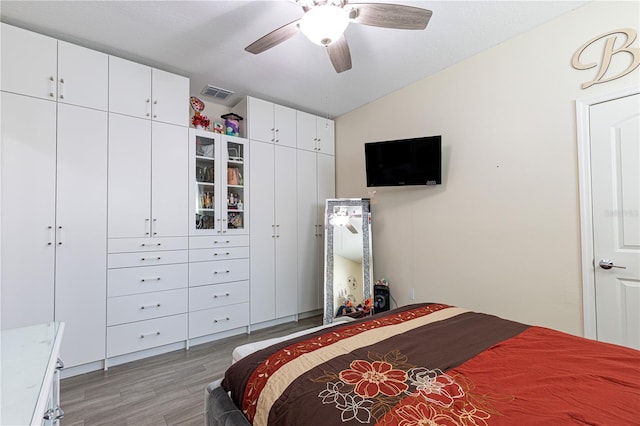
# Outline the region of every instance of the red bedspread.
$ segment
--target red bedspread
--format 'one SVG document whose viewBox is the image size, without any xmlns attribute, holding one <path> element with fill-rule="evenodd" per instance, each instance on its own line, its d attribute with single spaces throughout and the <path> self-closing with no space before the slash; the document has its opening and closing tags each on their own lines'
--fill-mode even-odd
<svg viewBox="0 0 640 426">
<path fill-rule="evenodd" d="M 640 425 L 640 351 L 593 341 L 538 327 L 533 327 L 436 303 L 410 306 L 282 343 L 252 354 L 232 366 L 226 373 L 223 386 L 253 424 L 288 425 L 340 425 L 344 424 L 413 425 L 512 425 L 539 424 Z"/>
</svg>

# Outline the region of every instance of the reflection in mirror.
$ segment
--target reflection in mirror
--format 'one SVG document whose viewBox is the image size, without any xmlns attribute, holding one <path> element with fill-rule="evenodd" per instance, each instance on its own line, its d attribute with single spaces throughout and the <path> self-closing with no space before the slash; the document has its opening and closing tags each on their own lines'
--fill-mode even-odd
<svg viewBox="0 0 640 426">
<path fill-rule="evenodd" d="M 372 255 L 371 238 L 371 222 L 370 199 L 328 199 L 326 202 L 325 219 L 325 306 L 324 323 L 331 323 L 338 316 L 347 315 L 351 317 L 360 317 L 369 313 L 365 304 L 366 300 L 371 298 Z"/>
</svg>

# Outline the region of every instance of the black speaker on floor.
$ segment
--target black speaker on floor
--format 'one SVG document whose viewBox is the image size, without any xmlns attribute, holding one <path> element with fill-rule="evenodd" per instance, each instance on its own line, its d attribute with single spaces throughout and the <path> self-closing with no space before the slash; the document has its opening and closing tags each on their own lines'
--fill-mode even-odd
<svg viewBox="0 0 640 426">
<path fill-rule="evenodd" d="M 384 285 L 374 285 L 374 312 L 377 313 L 386 311 L 390 310 L 390 296 L 389 287 Z"/>
</svg>

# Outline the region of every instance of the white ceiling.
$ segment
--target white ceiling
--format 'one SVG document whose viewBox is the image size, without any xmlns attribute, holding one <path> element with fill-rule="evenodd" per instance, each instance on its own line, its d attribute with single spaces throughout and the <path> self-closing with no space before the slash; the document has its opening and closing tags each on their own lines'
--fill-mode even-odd
<svg viewBox="0 0 640 426">
<path fill-rule="evenodd" d="M 94 49 L 190 77 L 192 94 L 208 101 L 215 101 L 199 94 L 207 83 L 236 92 L 224 105 L 233 106 L 245 95 L 251 95 L 302 110 L 333 118 L 428 76 L 582 5 L 588 1 L 454 1 L 368 0 L 372 2 L 396 3 L 431 9 L 434 15 L 425 31 L 394 30 L 351 24 L 345 32 L 351 50 L 353 69 L 336 75 L 323 47 L 314 45 L 301 34 L 259 55 L 247 53 L 244 48 L 259 37 L 301 16 L 302 8 L 291 1 L 2 1 L 0 5 L 1 21 Z"/>
</svg>

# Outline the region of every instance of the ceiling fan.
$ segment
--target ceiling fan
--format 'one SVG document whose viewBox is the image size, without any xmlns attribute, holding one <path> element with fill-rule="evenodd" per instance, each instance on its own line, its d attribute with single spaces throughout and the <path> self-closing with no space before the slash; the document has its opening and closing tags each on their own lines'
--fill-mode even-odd
<svg viewBox="0 0 640 426">
<path fill-rule="evenodd" d="M 337 73 L 343 72 L 352 68 L 351 56 L 348 44 L 343 34 L 350 22 L 364 25 L 387 28 L 420 30 L 425 29 L 432 15 L 432 11 L 411 6 L 379 3 L 348 3 L 348 0 L 295 0 L 302 8 L 305 13 L 302 17 L 278 28 L 255 41 L 245 48 L 248 53 L 259 54 L 287 40 L 295 35 L 300 31 L 308 37 L 312 42 L 326 47 L 330 59 Z"/>
<path fill-rule="evenodd" d="M 334 213 L 329 216 L 329 223 L 334 226 L 342 226 L 349 230 L 352 234 L 357 234 L 358 232 L 357 228 L 351 223 L 351 218 L 362 218 L 362 213 L 354 210 L 350 212 L 347 207 L 334 207 Z"/>
</svg>

